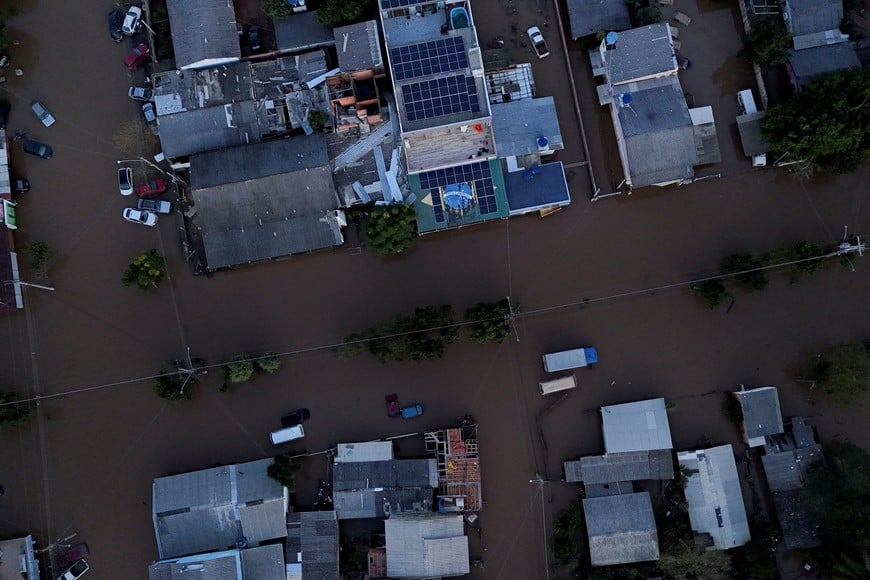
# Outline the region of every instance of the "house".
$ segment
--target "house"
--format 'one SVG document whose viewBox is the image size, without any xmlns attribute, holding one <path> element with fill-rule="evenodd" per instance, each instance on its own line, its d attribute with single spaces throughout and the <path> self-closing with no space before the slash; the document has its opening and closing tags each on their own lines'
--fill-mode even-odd
<svg viewBox="0 0 870 580">
<path fill-rule="evenodd" d="M 659 550 L 657 532 L 649 492 L 639 492 L 601 497 L 583 499 L 583 508 L 589 542 L 589 549 L 592 566 L 604 566 L 659 560 Z"/>
<path fill-rule="evenodd" d="M 604 455 L 582 457 L 576 461 L 568 461 L 564 463 L 565 479 L 569 482 L 582 482 L 587 485 L 646 480 L 668 480 L 673 479 L 674 475 L 672 451 L 668 449 L 609 453 Z"/>
<path fill-rule="evenodd" d="M 374 20 L 367 21 L 340 27 L 333 29 L 333 35 L 338 61 L 338 66 L 341 72 L 349 73 L 358 71 L 371 70 L 379 76 L 385 72 L 377 24 Z"/>
<path fill-rule="evenodd" d="M 218 467 L 155 479 L 152 488 L 152 515 L 159 556 L 165 560 L 212 551 L 223 551 L 235 548 L 254 547 L 266 541 L 287 537 L 286 515 L 288 508 L 288 491 L 266 474 L 271 458 L 241 464 Z"/>
<path fill-rule="evenodd" d="M 168 18 L 172 24 L 172 39 L 175 62 L 178 69 L 185 70 L 217 66 L 238 61 L 241 56 L 241 51 L 234 7 L 232 2 L 225 0 L 167 0 Z"/>
<path fill-rule="evenodd" d="M 619 32 L 631 28 L 627 4 L 622 0 L 568 0 L 567 4 L 572 38 L 576 39 L 601 32 L 615 31 Z"/>
<path fill-rule="evenodd" d="M 843 4 L 842 0 L 783 0 L 783 17 L 787 29 L 792 36 L 796 38 L 809 34 L 833 30 L 838 31 L 844 16 Z"/>
<path fill-rule="evenodd" d="M 0 128 L 0 215 L 0 270 L 2 280 L 10 281 L 19 280 L 19 270 L 17 254 L 14 247 L 13 231 L 17 229 L 16 212 L 16 204 L 12 199 L 12 179 L 10 174 L 9 157 L 9 144 L 5 129 Z M 24 307 L 23 296 L 20 284 L 0 284 L 0 313 L 10 312 Z"/>
<path fill-rule="evenodd" d="M 456 514 L 450 515 L 431 513 L 394 515 L 385 521 L 386 559 L 387 576 L 394 579 L 409 578 L 417 579 L 450 577 L 466 575 L 470 570 L 468 539 L 464 534 L 463 515 Z"/>
<path fill-rule="evenodd" d="M 425 448 L 428 454 L 435 457 L 438 471 L 437 508 L 439 512 L 459 512 L 468 513 L 479 512 L 483 504 L 482 493 L 480 460 L 476 424 L 463 425 L 463 427 L 424 432 Z"/>
<path fill-rule="evenodd" d="M 201 231 L 207 267 L 212 270 L 339 246 L 344 240 L 341 228 L 345 223 L 333 182 L 323 134 L 293 137 L 197 154 L 191 157 L 191 193 L 197 209 L 197 222 Z"/>
<path fill-rule="evenodd" d="M 228 550 L 168 559 L 149 565 L 149 580 L 186 580 L 194 576 L 197 580 L 286 580 L 287 575 L 283 553 L 283 547 L 279 544 L 268 544 L 253 548 Z"/>
<path fill-rule="evenodd" d="M 40 563 L 36 556 L 35 544 L 31 534 L 23 537 L 5 540 L 0 540 L 0 578 L 35 580 L 40 580 Z"/>
<path fill-rule="evenodd" d="M 645 451 L 664 449 L 669 450 L 673 448 L 664 398 L 641 401 L 601 407 L 600 411 L 602 416 L 605 452 L 609 454 L 618 452 Z"/>
<path fill-rule="evenodd" d="M 287 514 L 288 532 L 284 553 L 287 577 L 302 580 L 339 580 L 339 530 L 337 516 L 334 511 L 313 511 L 311 512 L 292 512 Z"/>
<path fill-rule="evenodd" d="M 317 18 L 317 11 L 311 11 L 292 15 L 286 18 L 278 18 L 273 20 L 277 48 L 279 52 L 292 53 L 300 53 L 333 46 L 335 42 L 333 31 L 321 24 Z"/>
<path fill-rule="evenodd" d="M 756 447 L 764 445 L 766 436 L 783 433 L 784 429 L 776 386 L 767 386 L 754 389 L 731 393 L 740 404 L 743 418 L 742 425 L 743 440 L 751 447 Z"/>
<path fill-rule="evenodd" d="M 787 66 L 790 81 L 795 88 L 799 90 L 821 76 L 843 70 L 855 70 L 861 68 L 861 63 L 851 43 L 840 43 L 838 44 L 825 45 L 799 50 L 789 50 L 789 58 Z"/>
<path fill-rule="evenodd" d="M 750 540 L 748 521 L 732 446 L 728 444 L 702 450 L 678 452 L 677 456 L 680 466 L 686 470 L 688 475 L 684 490 L 688 506 L 689 516 L 697 547 L 709 550 L 725 550 L 741 546 Z"/>
<path fill-rule="evenodd" d="M 818 534 L 818 522 L 806 504 L 801 491 L 808 471 L 816 462 L 823 460 L 822 446 L 817 444 L 814 431 L 802 417 L 793 417 L 785 429 L 784 433 L 767 437 L 765 444 L 765 454 L 761 459 L 767 481 L 774 500 L 774 504 L 783 534 L 783 539 L 788 549 L 807 549 L 817 547 L 822 544 Z"/>
</svg>

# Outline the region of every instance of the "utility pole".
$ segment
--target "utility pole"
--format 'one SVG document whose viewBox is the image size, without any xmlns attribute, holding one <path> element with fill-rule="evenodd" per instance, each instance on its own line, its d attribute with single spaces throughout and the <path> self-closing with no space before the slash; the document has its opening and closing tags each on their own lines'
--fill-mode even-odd
<svg viewBox="0 0 870 580">
<path fill-rule="evenodd" d="M 195 368 L 190 355 L 190 349 L 189 345 L 186 349 L 186 359 L 187 367 L 183 366 L 179 361 L 176 361 L 176 366 L 179 373 L 185 375 L 185 378 L 180 389 L 180 394 L 183 394 L 186 385 L 192 380 L 196 380 L 194 375 L 201 374 L 208 374 L 208 369 L 199 369 Z"/>
<path fill-rule="evenodd" d="M 23 286 L 36 288 L 45 290 L 50 291 L 55 291 L 56 287 L 44 285 L 26 282 L 19 280 L 9 280 L 7 281 L 3 281 L 3 284 L 13 284 Z"/>
<path fill-rule="evenodd" d="M 520 340 L 516 326 L 516 320 L 518 312 L 514 308 L 512 304 L 511 297 L 507 295 L 507 299 L 509 306 L 509 312 L 506 317 L 508 323 L 513 331 L 515 336 L 516 342 L 519 342 Z"/>
</svg>

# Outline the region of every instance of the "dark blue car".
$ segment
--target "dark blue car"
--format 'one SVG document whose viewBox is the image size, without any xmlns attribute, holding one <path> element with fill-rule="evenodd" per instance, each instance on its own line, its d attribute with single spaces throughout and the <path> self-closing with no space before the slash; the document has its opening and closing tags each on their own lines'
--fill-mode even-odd
<svg viewBox="0 0 870 580">
<path fill-rule="evenodd" d="M 110 35 L 113 41 L 117 43 L 121 42 L 123 38 L 122 30 L 121 30 L 123 14 L 120 9 L 113 9 L 108 14 L 108 24 Z"/>
<path fill-rule="evenodd" d="M 46 159 L 50 159 L 54 153 L 50 146 L 37 141 L 28 139 L 24 141 L 23 146 L 24 151 L 30 154 Z"/>
</svg>

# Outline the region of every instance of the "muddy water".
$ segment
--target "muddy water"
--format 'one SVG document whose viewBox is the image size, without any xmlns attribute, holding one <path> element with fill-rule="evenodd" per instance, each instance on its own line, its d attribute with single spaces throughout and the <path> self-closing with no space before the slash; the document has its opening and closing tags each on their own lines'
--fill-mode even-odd
<svg viewBox="0 0 870 580">
<path fill-rule="evenodd" d="M 13 103 L 11 130 L 27 129 L 56 148 L 49 162 L 16 154 L 13 163 L 34 185 L 20 205 L 20 241 L 43 239 L 58 251 L 48 271 L 57 293 L 28 292 L 30 322 L 21 313 L 0 320 L 8 348 L 0 358 L 6 386 L 52 394 L 149 375 L 190 348 L 213 363 L 240 352 L 291 351 L 336 343 L 347 333 L 422 304 L 451 303 L 460 311 L 476 302 L 511 295 L 525 311 L 684 280 L 716 272 L 720 256 L 737 250 L 765 250 L 803 238 L 822 243 L 840 239 L 844 223 L 854 232 L 870 232 L 870 204 L 862 203 L 868 170 L 803 186 L 773 171 L 753 172 L 727 141 L 731 94 L 744 73 L 727 72 L 734 42 L 718 57 L 698 48 L 685 86 L 716 109 L 726 169 L 724 179 L 589 204 L 587 179 L 579 171 L 571 180 L 574 205 L 544 220 L 528 217 L 423 238 L 408 256 L 389 260 L 338 250 L 206 278 L 191 278 L 179 256 L 177 223 L 166 218 L 153 230 L 122 222 L 119 214 L 127 202 L 116 193 L 113 134 L 139 111 L 123 94 L 134 79 L 120 65 L 127 46 L 111 44 L 105 29 L 105 5 L 25 4 L 10 36 L 22 39 L 11 55 L 26 74 L 3 85 Z M 656 395 L 676 401 L 670 424 L 677 447 L 691 447 L 701 436 L 736 443 L 736 432 L 720 415 L 721 392 L 739 384 L 779 384 L 784 415 L 807 414 L 826 440 L 848 437 L 867 446 L 866 399 L 844 409 L 813 399 L 786 371 L 793 362 L 826 342 L 867 336 L 869 267 L 858 259 L 854 273 L 836 267 L 793 286 L 778 276 L 763 294 L 737 293 L 732 312 L 705 310 L 681 289 L 642 294 L 520 319 L 519 339 L 499 346 L 456 344 L 440 362 L 386 366 L 369 359 L 338 360 L 327 349 L 287 357 L 280 372 L 222 394 L 217 371 L 195 387 L 197 401 L 188 407 L 162 404 L 145 381 L 44 401 L 38 409 L 39 422 L 3 434 L 0 532 L 5 536 L 30 530 L 43 541 L 76 531 L 92 547 L 92 578 L 146 578 L 146 564 L 157 557 L 150 520 L 150 483 L 155 476 L 270 456 L 267 435 L 283 412 L 305 405 L 313 413 L 304 443 L 290 449 L 316 451 L 343 440 L 361 440 L 446 425 L 468 412 L 479 418 L 486 506 L 481 517 L 482 538 L 472 538 L 472 554 L 487 561 L 474 578 L 545 578 L 544 534 L 554 513 L 572 497 L 570 485 L 528 483 L 537 474 L 559 480 L 562 460 L 602 450 L 598 406 Z M 538 422 L 549 402 L 536 394 L 542 352 L 585 344 L 598 346 L 602 364 L 578 375 L 582 387 Z M 534 63 L 540 94 L 555 94 L 568 149 L 559 156 L 569 162 L 583 159 L 558 48 L 550 58 Z M 550 7 L 520 4 L 519 15 L 507 14 L 505 3 L 482 3 L 474 9 L 482 40 L 549 19 L 548 40 L 558 46 Z M 119 277 L 133 254 L 153 246 L 169 256 L 172 283 L 149 295 L 121 287 Z M 412 423 L 398 423 L 385 417 L 383 394 L 427 405 L 427 415 Z M 26 107 L 33 98 L 43 99 L 59 120 L 51 129 L 40 128 Z M 311 461 L 299 487 L 303 501 L 325 473 L 323 461 Z M 590 134 L 591 156 L 604 159 L 606 149 Z M 684 47 L 706 12 L 685 33 Z M 711 15 L 727 24 L 730 13 Z"/>
</svg>

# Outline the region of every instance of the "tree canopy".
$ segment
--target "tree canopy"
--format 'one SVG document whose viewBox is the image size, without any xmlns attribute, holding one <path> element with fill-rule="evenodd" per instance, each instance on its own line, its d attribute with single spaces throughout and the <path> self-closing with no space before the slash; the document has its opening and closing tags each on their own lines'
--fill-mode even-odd
<svg viewBox="0 0 870 580">
<path fill-rule="evenodd" d="M 171 375 L 159 376 L 154 379 L 152 387 L 155 393 L 161 398 L 171 401 L 183 401 L 192 399 L 191 387 L 196 383 L 195 377 L 189 377 L 188 382 L 185 386 L 180 374 Z M 168 371 L 161 371 L 162 375 Z M 183 384 L 185 388 L 182 390 Z"/>
<path fill-rule="evenodd" d="M 338 350 L 341 356 L 349 357 L 361 354 L 366 348 L 383 362 L 393 361 L 398 362 L 410 360 L 418 361 L 435 359 L 442 357 L 447 346 L 455 341 L 458 333 L 457 328 L 453 326 L 453 308 L 449 305 L 416 308 L 413 316 L 399 315 L 391 318 L 362 332 L 347 336 L 345 341 L 352 344 Z"/>
<path fill-rule="evenodd" d="M 729 273 L 744 272 L 733 276 L 734 280 L 742 285 L 747 286 L 755 290 L 762 290 L 767 286 L 768 281 L 763 270 L 758 270 L 751 272 L 745 271 L 759 269 L 764 265 L 749 253 L 736 253 L 725 257 L 722 262 L 722 266 L 725 271 Z"/>
<path fill-rule="evenodd" d="M 30 406 L 23 403 L 15 404 L 10 404 L 18 399 L 18 394 L 12 390 L 5 392 L 0 392 L 0 427 L 12 427 L 21 424 L 27 419 L 30 414 Z"/>
<path fill-rule="evenodd" d="M 317 12 L 317 18 L 322 25 L 328 28 L 333 28 L 350 24 L 360 21 L 365 14 L 369 4 L 368 0 L 325 0 Z"/>
<path fill-rule="evenodd" d="M 262 0 L 261 8 L 266 15 L 273 19 L 280 18 L 285 18 L 293 15 L 293 8 L 288 4 L 286 0 Z"/>
<path fill-rule="evenodd" d="M 479 343 L 494 342 L 501 343 L 510 333 L 511 328 L 509 317 L 511 313 L 510 306 L 508 299 L 493 303 L 479 303 L 466 310 L 465 317 L 466 321 L 475 321 L 470 330 L 471 338 Z"/>
<path fill-rule="evenodd" d="M 369 244 L 378 255 L 387 255 L 405 252 L 412 246 L 415 236 L 416 213 L 413 207 L 399 202 L 384 206 L 375 207 L 369 215 L 365 225 L 365 234 Z"/>
<path fill-rule="evenodd" d="M 293 459 L 286 455 L 282 455 L 274 458 L 273 463 L 268 466 L 267 471 L 267 475 L 288 489 L 290 493 L 295 492 L 295 483 L 296 474 L 302 467 L 302 463 Z"/>
<path fill-rule="evenodd" d="M 849 70 L 830 74 L 811 83 L 794 96 L 782 103 L 769 108 L 761 126 L 763 135 L 774 151 L 793 161 L 805 161 L 812 167 L 822 171 L 844 173 L 852 170 L 870 157 L 870 70 Z"/>
<path fill-rule="evenodd" d="M 825 392 L 836 398 L 846 400 L 867 390 L 870 385 L 870 351 L 865 343 L 859 342 L 849 342 L 826 347 L 819 355 L 815 363 L 811 376 Z"/>
<path fill-rule="evenodd" d="M 165 260 L 156 250 L 152 249 L 135 257 L 122 277 L 122 283 L 126 286 L 134 285 L 140 289 L 145 290 L 158 287 L 166 273 L 166 264 Z"/>
<path fill-rule="evenodd" d="M 783 64 L 788 60 L 788 50 L 792 45 L 792 38 L 780 17 L 773 17 L 756 21 L 746 39 L 743 55 L 754 63 L 772 66 Z"/>
<path fill-rule="evenodd" d="M 244 355 L 237 355 L 223 367 L 225 377 L 229 383 L 240 383 L 248 381 L 252 378 L 254 371 L 254 362 Z"/>
</svg>

